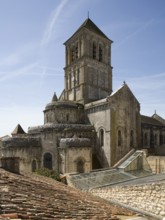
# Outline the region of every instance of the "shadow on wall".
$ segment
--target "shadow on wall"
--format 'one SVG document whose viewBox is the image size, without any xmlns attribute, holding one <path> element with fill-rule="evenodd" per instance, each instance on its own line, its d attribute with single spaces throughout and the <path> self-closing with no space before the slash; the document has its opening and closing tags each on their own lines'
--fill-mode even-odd
<svg viewBox="0 0 165 220">
<path fill-rule="evenodd" d="M 160 156 L 165 156 L 165 145 L 163 145 L 155 147 L 155 155 Z"/>
<path fill-rule="evenodd" d="M 3 168 L 8 171 L 19 174 L 20 172 L 19 168 L 20 162 L 20 158 L 18 157 L 8 157 L 4 158 L 1 158 L 1 164 L 2 168 Z"/>
</svg>

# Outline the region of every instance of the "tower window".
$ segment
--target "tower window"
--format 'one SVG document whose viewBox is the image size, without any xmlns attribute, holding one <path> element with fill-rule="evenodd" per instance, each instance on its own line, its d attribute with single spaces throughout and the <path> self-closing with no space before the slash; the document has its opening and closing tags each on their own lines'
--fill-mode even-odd
<svg viewBox="0 0 165 220">
<path fill-rule="evenodd" d="M 99 134 L 99 138 L 101 148 L 103 145 L 104 147 L 104 130 L 102 129 L 100 129 Z"/>
<path fill-rule="evenodd" d="M 134 135 L 133 130 L 131 130 L 130 137 L 130 147 L 133 147 L 134 143 Z"/>
<path fill-rule="evenodd" d="M 71 88 L 71 74 L 69 74 L 69 83 L 68 81 L 69 86 L 68 86 L 70 90 Z"/>
<path fill-rule="evenodd" d="M 72 48 L 71 53 L 71 61 L 73 62 L 75 58 L 74 53 L 74 48 Z"/>
<path fill-rule="evenodd" d="M 78 69 L 77 68 L 76 75 L 76 84 L 79 85 L 79 74 L 80 70 Z"/>
<path fill-rule="evenodd" d="M 66 89 L 68 89 L 68 77 L 66 77 Z"/>
<path fill-rule="evenodd" d="M 121 132 L 122 131 L 118 130 L 118 146 L 121 146 L 122 144 L 122 137 Z"/>
<path fill-rule="evenodd" d="M 93 43 L 93 59 L 96 59 L 96 45 L 97 44 Z"/>
<path fill-rule="evenodd" d="M 99 61 L 101 62 L 103 59 L 103 50 L 101 45 L 99 45 Z"/>
<path fill-rule="evenodd" d="M 75 57 L 77 60 L 78 56 L 78 43 L 76 43 L 75 52 Z"/>
</svg>

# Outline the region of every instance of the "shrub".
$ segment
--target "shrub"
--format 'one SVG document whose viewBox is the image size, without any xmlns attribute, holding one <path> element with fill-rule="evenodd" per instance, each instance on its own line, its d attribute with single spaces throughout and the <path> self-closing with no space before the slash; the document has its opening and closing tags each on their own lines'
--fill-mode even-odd
<svg viewBox="0 0 165 220">
<path fill-rule="evenodd" d="M 58 181 L 60 181 L 59 175 L 53 170 L 51 170 L 47 168 L 41 168 L 35 171 L 36 174 L 48 177 L 54 179 Z"/>
</svg>

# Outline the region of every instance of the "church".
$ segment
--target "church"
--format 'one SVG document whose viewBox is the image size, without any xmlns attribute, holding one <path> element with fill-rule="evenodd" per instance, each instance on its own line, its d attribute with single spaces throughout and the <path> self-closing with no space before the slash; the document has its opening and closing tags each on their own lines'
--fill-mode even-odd
<svg viewBox="0 0 165 220">
<path fill-rule="evenodd" d="M 30 127 L 26 134 L 19 123 L 10 137 L 3 138 L 1 142 L 0 155 L 2 167 L 11 170 L 19 172 L 33 172 L 38 169 L 44 167 L 55 171 L 60 174 L 78 172 L 78 173 L 89 172 L 94 169 L 107 168 L 112 167 L 133 149 L 145 149 L 149 154 L 156 155 L 165 155 L 165 120 L 155 113 L 152 117 L 140 115 L 140 104 L 125 81 L 117 91 L 113 91 L 112 84 L 111 46 L 113 41 L 106 36 L 93 22 L 89 17 L 84 22 L 68 40 L 64 44 L 65 46 L 64 89 L 59 98 L 54 94 L 51 102 L 47 104 L 44 110 L 44 124 L 34 127 Z"/>
</svg>

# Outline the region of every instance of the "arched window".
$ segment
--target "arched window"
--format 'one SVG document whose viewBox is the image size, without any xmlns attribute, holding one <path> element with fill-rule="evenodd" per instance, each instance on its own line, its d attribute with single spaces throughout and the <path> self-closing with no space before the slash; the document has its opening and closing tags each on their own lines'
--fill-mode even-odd
<svg viewBox="0 0 165 220">
<path fill-rule="evenodd" d="M 72 48 L 71 53 L 71 60 L 73 63 L 74 59 L 74 52 Z"/>
<path fill-rule="evenodd" d="M 96 45 L 94 41 L 93 46 L 93 59 L 96 59 Z"/>
<path fill-rule="evenodd" d="M 134 143 L 134 134 L 133 130 L 131 130 L 130 137 L 130 147 L 133 147 Z"/>
<path fill-rule="evenodd" d="M 84 160 L 83 159 L 79 159 L 77 162 L 77 172 L 80 173 L 84 173 Z"/>
<path fill-rule="evenodd" d="M 100 129 L 99 134 L 99 138 L 101 148 L 103 145 L 104 147 L 104 130 L 102 129 Z"/>
<path fill-rule="evenodd" d="M 101 62 L 103 59 L 103 50 L 101 45 L 99 45 L 99 61 Z"/>
<path fill-rule="evenodd" d="M 164 135 L 160 134 L 160 145 L 164 144 L 163 143 L 163 136 Z"/>
<path fill-rule="evenodd" d="M 68 88 L 71 89 L 71 77 L 72 79 L 71 74 L 69 74 L 69 80 L 68 84 L 69 84 Z"/>
<path fill-rule="evenodd" d="M 66 121 L 69 121 L 69 113 L 67 113 L 66 116 Z"/>
<path fill-rule="evenodd" d="M 150 144 L 153 149 L 154 146 L 154 135 L 152 133 L 150 139 Z"/>
<path fill-rule="evenodd" d="M 158 142 L 157 138 L 157 134 L 155 134 L 154 137 L 154 146 L 157 146 L 157 142 Z"/>
<path fill-rule="evenodd" d="M 45 153 L 44 156 L 44 163 L 43 163 L 45 168 L 47 168 L 51 170 L 52 168 L 52 155 L 49 153 Z"/>
<path fill-rule="evenodd" d="M 118 130 L 118 146 L 121 146 L 122 144 L 122 139 L 121 130 Z"/>
<path fill-rule="evenodd" d="M 148 146 L 148 134 L 146 132 L 144 135 L 144 146 Z"/>
<path fill-rule="evenodd" d="M 32 163 L 32 172 L 35 172 L 37 168 L 37 165 L 36 160 L 33 160 Z"/>
<path fill-rule="evenodd" d="M 68 77 L 66 75 L 66 91 L 68 88 Z"/>
<path fill-rule="evenodd" d="M 75 50 L 75 58 L 78 59 L 78 43 L 76 43 Z"/>
<path fill-rule="evenodd" d="M 77 69 L 76 74 L 76 85 L 79 85 L 79 77 L 80 71 L 81 70 Z"/>
</svg>

